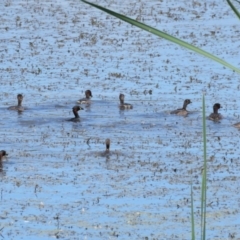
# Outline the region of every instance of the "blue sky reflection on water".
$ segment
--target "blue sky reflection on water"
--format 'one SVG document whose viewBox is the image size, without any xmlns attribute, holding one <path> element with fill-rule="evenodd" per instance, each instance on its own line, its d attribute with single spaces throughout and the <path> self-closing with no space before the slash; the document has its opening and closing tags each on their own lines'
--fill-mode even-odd
<svg viewBox="0 0 240 240">
<path fill-rule="evenodd" d="M 240 132 L 230 125 L 239 121 L 240 108 L 238 101 L 240 84 L 239 75 L 209 60 L 118 20 L 80 2 L 68 1 L 30 1 L 0 2 L 2 29 L 0 41 L 1 67 L 0 83 L 1 87 L 1 147 L 9 153 L 7 160 L 2 162 L 1 181 L 1 235 L 8 239 L 47 239 L 59 237 L 65 239 L 156 239 L 190 239 L 190 186 L 193 181 L 196 219 L 198 225 L 199 216 L 202 158 L 202 93 L 206 92 L 206 114 L 210 115 L 214 103 L 219 102 L 223 107 L 220 111 L 225 118 L 219 123 L 207 122 L 208 171 L 208 197 L 207 234 L 210 239 L 227 239 L 231 236 L 240 239 L 239 224 L 239 138 Z M 225 2 L 188 2 L 184 1 L 140 1 L 123 4 L 117 1 L 104 1 L 104 5 L 198 46 L 239 67 L 239 22 Z M 65 121 L 72 117 L 72 108 L 78 99 L 84 96 L 85 89 L 91 89 L 93 94 L 92 104 L 80 112 L 81 122 L 75 123 Z M 171 115 L 170 111 L 180 107 L 187 97 L 193 102 L 187 108 L 191 113 L 187 118 Z M 28 109 L 21 114 L 6 109 L 17 103 L 17 93 L 24 94 L 23 104 Z M 119 111 L 119 93 L 124 93 L 126 102 L 133 104 L 133 110 Z M 111 156 L 103 157 L 105 138 L 111 138 Z"/>
</svg>

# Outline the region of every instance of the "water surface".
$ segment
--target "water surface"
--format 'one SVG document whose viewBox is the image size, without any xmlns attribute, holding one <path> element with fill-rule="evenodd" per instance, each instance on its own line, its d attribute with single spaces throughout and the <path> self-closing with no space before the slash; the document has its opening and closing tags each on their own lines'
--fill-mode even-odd
<svg viewBox="0 0 240 240">
<path fill-rule="evenodd" d="M 206 93 L 206 113 L 210 115 L 214 102 L 221 102 L 224 119 L 219 123 L 207 122 L 208 171 L 207 231 L 208 239 L 240 239 L 239 204 L 239 150 L 238 145 L 240 132 L 231 125 L 239 120 L 240 107 L 238 103 L 239 75 L 209 60 L 118 20 L 80 2 L 70 1 L 42 1 L 31 0 L 14 2 L 4 1 L 0 3 L 2 30 L 0 45 L 1 61 L 0 92 L 1 134 L 1 149 L 5 149 L 10 155 L 0 166 L 1 190 L 1 235 L 6 239 L 50 239 L 54 238 L 75 239 L 190 239 L 190 187 L 193 182 L 197 228 L 200 227 L 199 215 L 202 161 L 202 93 Z M 139 20 L 202 48 L 239 67 L 239 22 L 225 2 L 207 1 L 202 2 L 172 1 L 153 1 L 139 1 L 123 4 L 117 1 L 104 1 L 105 6 Z M 92 104 L 80 112 L 81 122 L 75 123 L 65 121 L 72 117 L 72 108 L 78 99 L 84 96 L 85 89 L 91 89 L 93 94 Z M 171 110 L 181 107 L 187 97 L 193 102 L 187 107 L 192 113 L 185 118 L 169 114 Z M 17 93 L 24 94 L 23 105 L 29 109 L 20 114 L 6 109 L 16 103 Z M 133 110 L 119 111 L 118 93 L 124 93 L 126 102 L 133 104 Z M 107 157 L 103 156 L 105 138 L 110 138 L 112 154 Z"/>
</svg>

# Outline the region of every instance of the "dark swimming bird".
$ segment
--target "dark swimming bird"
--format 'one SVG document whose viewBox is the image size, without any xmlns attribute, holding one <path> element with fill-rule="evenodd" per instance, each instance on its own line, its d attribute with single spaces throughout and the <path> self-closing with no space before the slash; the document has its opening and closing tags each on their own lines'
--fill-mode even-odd
<svg viewBox="0 0 240 240">
<path fill-rule="evenodd" d="M 183 104 L 183 107 L 179 109 L 177 109 L 173 111 L 169 112 L 172 114 L 174 114 L 182 116 L 185 116 L 190 112 L 186 110 L 188 109 L 186 109 L 188 104 L 192 103 L 190 99 L 186 99 Z"/>
<path fill-rule="evenodd" d="M 240 128 L 240 122 L 233 124 L 234 127 L 239 128 Z"/>
<path fill-rule="evenodd" d="M 79 110 L 84 110 L 84 109 L 78 106 L 74 106 L 72 109 L 73 113 L 75 117 L 68 120 L 69 121 L 77 122 L 80 121 L 80 117 L 78 113 Z"/>
<path fill-rule="evenodd" d="M 120 102 L 120 106 L 119 106 L 121 110 L 127 109 L 131 109 L 134 107 L 132 105 L 128 103 L 124 103 L 125 94 L 124 96 L 124 94 L 120 94 L 119 97 Z"/>
<path fill-rule="evenodd" d="M 18 104 L 17 106 L 12 106 L 7 109 L 11 110 L 24 111 L 24 107 L 22 107 L 23 95 L 22 94 L 18 94 L 17 96 Z"/>
<path fill-rule="evenodd" d="M 218 110 L 222 107 L 221 106 L 219 103 L 215 103 L 213 106 L 213 113 L 210 114 L 208 118 L 210 120 L 214 121 L 218 121 L 222 119 L 222 116 L 219 112 L 218 114 Z"/>
<path fill-rule="evenodd" d="M 110 139 L 108 137 L 105 141 L 106 146 L 106 150 L 104 151 L 109 152 L 110 150 Z"/>
<path fill-rule="evenodd" d="M 105 157 L 106 157 L 106 160 L 109 160 L 109 158 L 112 154 L 112 152 L 110 152 L 110 140 L 108 137 L 105 141 L 106 148 L 105 151 L 100 153 L 100 156 Z"/>
<path fill-rule="evenodd" d="M 8 155 L 5 150 L 1 150 L 0 153 L 0 162 L 3 158 L 3 157 Z"/>
<path fill-rule="evenodd" d="M 91 103 L 91 100 L 92 94 L 91 90 L 86 90 L 85 92 L 85 96 L 87 97 L 78 100 L 77 103 L 82 104 L 87 104 Z"/>
</svg>

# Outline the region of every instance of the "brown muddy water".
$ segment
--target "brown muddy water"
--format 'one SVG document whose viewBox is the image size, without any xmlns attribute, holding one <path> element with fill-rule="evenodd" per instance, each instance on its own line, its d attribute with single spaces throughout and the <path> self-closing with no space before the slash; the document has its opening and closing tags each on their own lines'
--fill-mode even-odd
<svg viewBox="0 0 240 240">
<path fill-rule="evenodd" d="M 202 93 L 206 93 L 206 113 L 210 115 L 214 103 L 219 102 L 223 107 L 220 111 L 224 117 L 220 123 L 207 122 L 208 181 L 207 204 L 207 239 L 240 239 L 239 190 L 240 186 L 239 131 L 230 125 L 239 121 L 240 106 L 238 102 L 240 83 L 239 75 L 209 60 L 120 21 L 78 1 L 40 1 L 36 0 L 20 1 L 5 0 L 0 2 L 1 35 L 0 39 L 1 69 L 0 79 L 1 149 L 8 151 L 8 156 L 0 165 L 1 192 L 0 199 L 0 239 L 191 239 L 190 214 L 190 187 L 193 182 L 196 229 L 199 238 L 201 173 L 203 156 L 202 131 Z M 226 3 L 217 1 L 152 1 L 124 1 L 112 1 L 96 2 L 153 26 L 213 53 L 240 68 L 239 46 L 240 33 L 239 22 Z M 71 109 L 79 98 L 84 96 L 85 89 L 91 89 L 93 94 L 92 103 L 79 112 L 82 121 L 76 123 L 65 121 L 73 116 Z M 169 114 L 171 110 L 181 107 L 187 97 L 193 102 L 187 108 L 192 112 L 186 118 Z M 23 105 L 28 109 L 21 113 L 6 109 L 18 103 L 16 97 L 19 92 L 24 95 Z M 133 104 L 133 109 L 125 111 L 119 109 L 118 93 L 124 93 L 126 102 Z M 111 138 L 111 154 L 104 157 L 105 138 Z"/>
</svg>

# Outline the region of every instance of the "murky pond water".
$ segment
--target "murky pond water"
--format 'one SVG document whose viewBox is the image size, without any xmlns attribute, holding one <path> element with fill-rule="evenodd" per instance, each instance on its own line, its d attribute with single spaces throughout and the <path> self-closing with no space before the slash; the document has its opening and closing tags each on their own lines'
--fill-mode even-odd
<svg viewBox="0 0 240 240">
<path fill-rule="evenodd" d="M 53 238 L 74 239 L 190 239 L 190 186 L 193 181 L 196 220 L 199 225 L 199 215 L 202 160 L 202 93 L 206 92 L 206 113 L 211 114 L 213 103 L 218 102 L 224 107 L 220 110 L 224 118 L 220 123 L 207 122 L 208 172 L 208 200 L 207 231 L 208 239 L 240 239 L 239 188 L 240 177 L 239 140 L 240 132 L 231 125 L 239 120 L 240 106 L 238 100 L 240 83 L 239 75 L 211 61 L 133 27 L 80 2 L 70 1 L 30 1 L 4 1 L 0 2 L 1 36 L 0 40 L 1 68 L 1 108 L 1 149 L 5 149 L 9 154 L 6 160 L 1 162 L 0 233 L 4 239 L 49 239 Z M 238 21 L 225 2 L 209 1 L 151 1 L 130 2 L 104 1 L 104 5 L 183 39 L 205 49 L 239 67 L 239 47 L 240 30 Z M 82 121 L 76 123 L 65 121 L 73 116 L 72 109 L 78 99 L 84 96 L 85 89 L 91 89 L 93 94 L 92 103 L 79 112 Z M 169 114 L 171 110 L 181 107 L 187 97 L 193 102 L 187 107 L 192 112 L 186 118 Z M 18 92 L 24 95 L 23 105 L 28 108 L 20 114 L 6 109 L 15 104 Z M 126 102 L 133 104 L 133 110 L 119 111 L 119 93 L 125 93 Z M 111 155 L 103 156 L 106 137 L 111 139 Z"/>
</svg>

